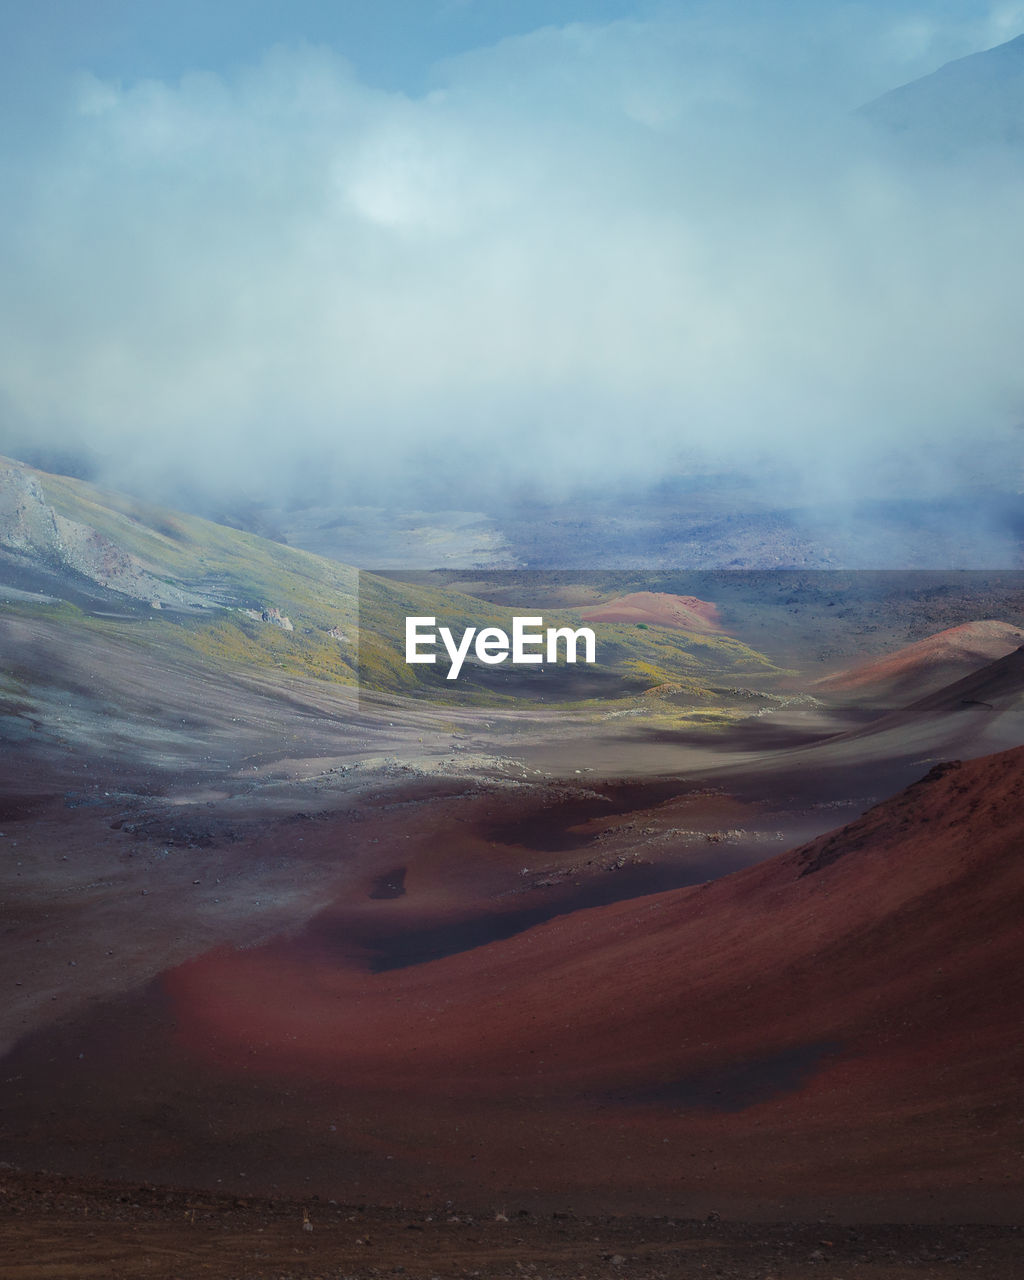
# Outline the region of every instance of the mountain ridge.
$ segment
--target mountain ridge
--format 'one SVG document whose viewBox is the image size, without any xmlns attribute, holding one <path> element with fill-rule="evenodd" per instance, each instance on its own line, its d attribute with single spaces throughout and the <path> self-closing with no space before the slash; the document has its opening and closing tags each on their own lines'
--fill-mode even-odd
<svg viewBox="0 0 1024 1280">
<path fill-rule="evenodd" d="M 923 153 L 948 156 L 993 147 L 1024 148 L 1024 33 L 989 49 L 947 62 L 931 73 L 890 90 L 858 108 L 858 115 Z"/>
</svg>

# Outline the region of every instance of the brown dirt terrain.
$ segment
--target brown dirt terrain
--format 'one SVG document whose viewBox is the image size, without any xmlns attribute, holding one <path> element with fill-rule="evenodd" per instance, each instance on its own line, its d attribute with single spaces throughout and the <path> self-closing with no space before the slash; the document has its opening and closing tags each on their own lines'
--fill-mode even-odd
<svg viewBox="0 0 1024 1280">
<path fill-rule="evenodd" d="M 635 1276 L 650 1280 L 686 1280 L 713 1275 L 728 1280 L 802 1280 L 806 1277 L 854 1276 L 869 1280 L 1018 1280 L 1024 1247 L 1020 1231 L 1011 1227 L 838 1225 L 834 1222 L 759 1224 L 706 1220 L 583 1217 L 562 1212 L 543 1216 L 509 1206 L 479 1217 L 449 1202 L 428 1212 L 341 1204 L 317 1200 L 272 1200 L 155 1186 L 17 1173 L 0 1169 L 0 1228 L 4 1249 L 0 1265 L 2 1280 L 93 1280 L 179 1280 L 200 1275 L 213 1280 L 361 1280 L 399 1274 L 413 1280 L 448 1277 L 548 1277 L 553 1280 Z"/>
</svg>

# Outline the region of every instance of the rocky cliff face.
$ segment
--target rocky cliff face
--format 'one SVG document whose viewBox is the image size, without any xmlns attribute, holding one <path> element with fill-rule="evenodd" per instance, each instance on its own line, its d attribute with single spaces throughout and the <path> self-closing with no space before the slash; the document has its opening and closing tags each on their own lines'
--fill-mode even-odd
<svg viewBox="0 0 1024 1280">
<path fill-rule="evenodd" d="M 67 574 L 123 596 L 158 606 L 201 607 L 216 603 L 210 598 L 155 575 L 141 560 L 90 526 L 63 516 L 50 504 L 37 474 L 32 469 L 6 459 L 0 462 L 0 549 L 9 563 L 22 566 L 39 566 L 59 574 Z"/>
<path fill-rule="evenodd" d="M 62 551 L 60 533 L 57 525 L 56 514 L 47 502 L 41 486 L 35 474 L 27 468 L 12 462 L 5 461 L 0 464 L 0 545 L 13 552 L 41 555 L 55 562 L 60 562 Z"/>
<path fill-rule="evenodd" d="M 156 609 L 222 608 L 232 602 L 169 576 L 165 568 L 146 561 L 91 525 L 60 514 L 49 500 L 39 473 L 20 463 L 0 457 L 0 581 L 4 564 L 45 579 L 45 589 L 60 595 L 60 584 L 75 588 L 72 598 L 91 587 L 101 589 L 96 599 L 109 599 L 108 593 L 134 601 L 144 602 Z M 278 607 L 261 602 L 256 608 L 246 607 L 241 610 L 255 621 L 274 625 L 285 631 L 294 631 L 292 620 Z"/>
</svg>

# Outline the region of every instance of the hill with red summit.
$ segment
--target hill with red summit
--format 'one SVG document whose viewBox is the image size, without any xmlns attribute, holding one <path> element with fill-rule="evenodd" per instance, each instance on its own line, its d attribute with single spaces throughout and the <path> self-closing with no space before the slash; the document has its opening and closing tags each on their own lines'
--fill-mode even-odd
<svg viewBox="0 0 1024 1280">
<path fill-rule="evenodd" d="M 717 605 L 691 596 L 683 596 L 662 592 L 640 591 L 617 597 L 582 610 L 580 616 L 587 622 L 629 623 L 663 627 L 699 633 L 721 633 Z"/>
<path fill-rule="evenodd" d="M 959 679 L 987 664 L 1005 656 L 1024 643 L 1024 630 L 1009 623 L 993 620 L 971 621 L 945 630 L 881 657 L 841 670 L 819 680 L 812 686 L 816 692 L 857 697 L 861 701 L 897 701 L 902 696 L 919 698 Z"/>
</svg>

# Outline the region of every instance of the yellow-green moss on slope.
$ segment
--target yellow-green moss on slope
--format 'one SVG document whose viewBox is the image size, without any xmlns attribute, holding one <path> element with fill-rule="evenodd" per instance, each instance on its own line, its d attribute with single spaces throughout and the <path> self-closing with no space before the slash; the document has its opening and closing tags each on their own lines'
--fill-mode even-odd
<svg viewBox="0 0 1024 1280">
<path fill-rule="evenodd" d="M 626 697 L 651 687 L 676 681 L 698 701 L 713 702 L 720 698 L 709 686 L 757 680 L 776 675 L 778 669 L 763 655 L 729 636 L 697 634 L 653 626 L 639 628 L 626 624 L 584 623 L 575 609 L 540 609 L 528 599 L 515 606 L 498 605 L 442 588 L 420 586 L 364 573 L 360 579 L 360 671 L 364 684 L 370 688 L 407 692 L 434 700 L 488 703 L 516 702 L 517 697 L 481 683 L 481 671 L 468 661 L 457 681 L 445 681 L 449 659 L 439 646 L 436 664 L 412 667 L 404 662 L 405 619 L 409 616 L 436 617 L 438 627 L 447 626 L 458 639 L 465 628 L 495 626 L 511 634 L 513 616 L 543 616 L 543 625 L 574 629 L 589 625 L 596 635 L 597 669 L 621 678 L 621 696 Z M 565 668 L 564 653 L 557 665 Z"/>
<path fill-rule="evenodd" d="M 207 599 L 209 607 L 192 612 L 153 611 L 151 620 L 122 624 L 155 642 L 179 646 L 211 664 L 273 668 L 325 680 L 351 682 L 359 675 L 366 687 L 444 701 L 507 703 L 532 695 L 522 684 L 509 693 L 495 687 L 490 673 L 469 662 L 458 681 L 446 681 L 447 658 L 442 652 L 433 666 L 409 666 L 404 655 L 405 622 L 408 616 L 432 616 L 459 636 L 466 628 L 494 626 L 511 633 L 514 615 L 543 616 L 545 626 L 580 628 L 590 624 L 596 635 L 599 674 L 617 678 L 597 697 L 632 696 L 654 686 L 674 682 L 683 683 L 696 702 L 717 702 L 712 686 L 770 677 L 776 670 L 767 658 L 730 637 L 609 623 L 584 624 L 574 608 L 549 609 L 524 598 L 514 606 L 498 605 L 454 591 L 362 574 L 348 566 L 250 534 L 103 490 L 81 481 L 37 473 L 48 500 L 59 514 L 91 529 L 133 557 L 154 577 Z M 276 609 L 291 620 L 293 631 L 246 615 L 246 608 L 258 613 Z"/>
</svg>

